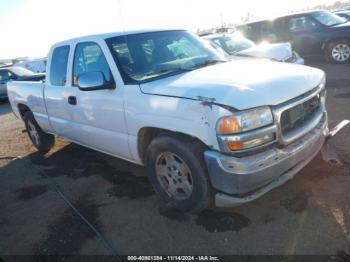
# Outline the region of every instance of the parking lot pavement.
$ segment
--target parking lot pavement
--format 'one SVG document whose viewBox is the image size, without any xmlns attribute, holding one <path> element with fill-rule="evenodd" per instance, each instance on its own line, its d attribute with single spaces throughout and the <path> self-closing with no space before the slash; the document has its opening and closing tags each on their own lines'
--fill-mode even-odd
<svg viewBox="0 0 350 262">
<path fill-rule="evenodd" d="M 57 139 L 55 148 L 44 156 L 36 152 L 23 130 L 23 124 L 13 116 L 8 103 L 2 103 L 0 110 L 0 254 L 184 254 L 333 254 L 341 256 L 350 253 L 350 146 L 349 129 L 340 133 L 334 141 L 339 157 L 345 165 L 341 167 L 328 165 L 318 156 L 292 180 L 254 202 L 237 208 L 206 211 L 197 215 L 184 215 L 168 209 L 157 198 L 145 176 L 142 168 L 68 142 L 63 139 Z M 350 76 L 342 73 L 350 68 L 346 66 L 337 66 L 337 71 L 328 66 L 314 65 L 327 70 L 329 82 L 327 86 L 328 98 L 327 104 L 331 126 L 350 115 Z M 75 212 L 68 204 L 73 205 L 79 213 Z M 342 78 L 342 86 L 336 81 Z M 88 220 L 89 225 L 82 218 Z"/>
</svg>

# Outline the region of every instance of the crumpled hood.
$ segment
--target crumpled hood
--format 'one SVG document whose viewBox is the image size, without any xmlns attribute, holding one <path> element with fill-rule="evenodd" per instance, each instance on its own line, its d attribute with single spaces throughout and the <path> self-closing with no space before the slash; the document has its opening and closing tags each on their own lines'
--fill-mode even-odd
<svg viewBox="0 0 350 262">
<path fill-rule="evenodd" d="M 292 57 L 293 53 L 292 48 L 290 43 L 276 43 L 272 44 L 267 44 L 257 45 L 257 46 L 246 49 L 239 52 L 237 53 L 240 54 L 263 58 L 267 58 L 272 59 L 278 61 L 284 61 L 291 57 Z"/>
<path fill-rule="evenodd" d="M 145 83 L 139 84 L 142 92 L 149 94 L 179 97 L 200 100 L 200 97 L 211 99 L 217 103 L 233 107 L 240 110 L 266 105 L 276 105 L 291 99 L 309 91 L 319 85 L 324 76 L 324 72 L 315 68 L 305 66 L 254 59 L 241 59 L 210 66 L 177 75 Z"/>
</svg>

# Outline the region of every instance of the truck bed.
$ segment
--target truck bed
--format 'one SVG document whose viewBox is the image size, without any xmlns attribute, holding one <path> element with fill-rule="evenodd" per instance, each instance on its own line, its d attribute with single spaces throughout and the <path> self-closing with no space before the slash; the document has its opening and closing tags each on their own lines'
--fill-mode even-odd
<svg viewBox="0 0 350 262">
<path fill-rule="evenodd" d="M 45 84 L 40 81 L 13 81 L 8 83 L 7 92 L 8 90 L 8 97 L 13 111 L 17 117 L 21 117 L 21 114 L 19 110 L 20 106 L 26 106 L 31 109 L 37 122 L 42 122 L 42 120 L 47 121 L 47 117 L 46 108 L 44 100 L 44 88 Z"/>
<path fill-rule="evenodd" d="M 30 76 L 25 76 L 21 77 L 15 81 L 45 81 L 46 75 L 45 73 L 37 73 L 39 74 L 35 74 Z"/>
</svg>

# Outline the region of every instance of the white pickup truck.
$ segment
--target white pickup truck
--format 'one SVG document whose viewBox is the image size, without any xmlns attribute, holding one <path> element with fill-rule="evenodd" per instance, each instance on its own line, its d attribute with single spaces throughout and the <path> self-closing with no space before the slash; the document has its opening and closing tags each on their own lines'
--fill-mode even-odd
<svg viewBox="0 0 350 262">
<path fill-rule="evenodd" d="M 149 30 L 106 34 L 77 38 L 55 44 L 49 52 L 46 81 L 40 82 L 10 82 L 8 88 L 8 94 L 14 113 L 24 121 L 30 138 L 39 151 L 47 152 L 54 144 L 54 135 L 61 136 L 75 143 L 145 166 L 154 189 L 169 206 L 187 212 L 196 212 L 213 205 L 224 207 L 234 206 L 251 201 L 290 179 L 310 161 L 320 150 L 328 133 L 327 114 L 325 106 L 325 75 L 323 71 L 310 67 L 244 58 L 233 61 L 226 61 L 194 35 L 184 30 Z"/>
</svg>

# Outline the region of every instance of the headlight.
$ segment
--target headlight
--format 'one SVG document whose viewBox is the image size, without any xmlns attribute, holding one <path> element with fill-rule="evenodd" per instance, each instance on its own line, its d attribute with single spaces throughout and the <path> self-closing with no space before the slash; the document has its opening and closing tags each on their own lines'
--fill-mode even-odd
<svg viewBox="0 0 350 262">
<path fill-rule="evenodd" d="M 238 151 L 251 148 L 265 144 L 275 140 L 275 126 L 273 126 L 273 117 L 271 109 L 266 106 L 253 109 L 237 112 L 229 116 L 224 117 L 219 120 L 217 126 L 217 135 L 218 133 L 222 149 L 228 152 L 234 151 Z M 262 130 L 258 131 L 252 131 L 261 127 L 267 127 Z"/>
<path fill-rule="evenodd" d="M 244 132 L 248 131 L 269 125 L 273 123 L 273 118 L 271 110 L 269 107 L 260 107 L 254 109 L 242 111 L 237 112 L 232 115 L 221 118 L 218 122 L 217 127 L 217 134 L 232 134 Z"/>
</svg>

